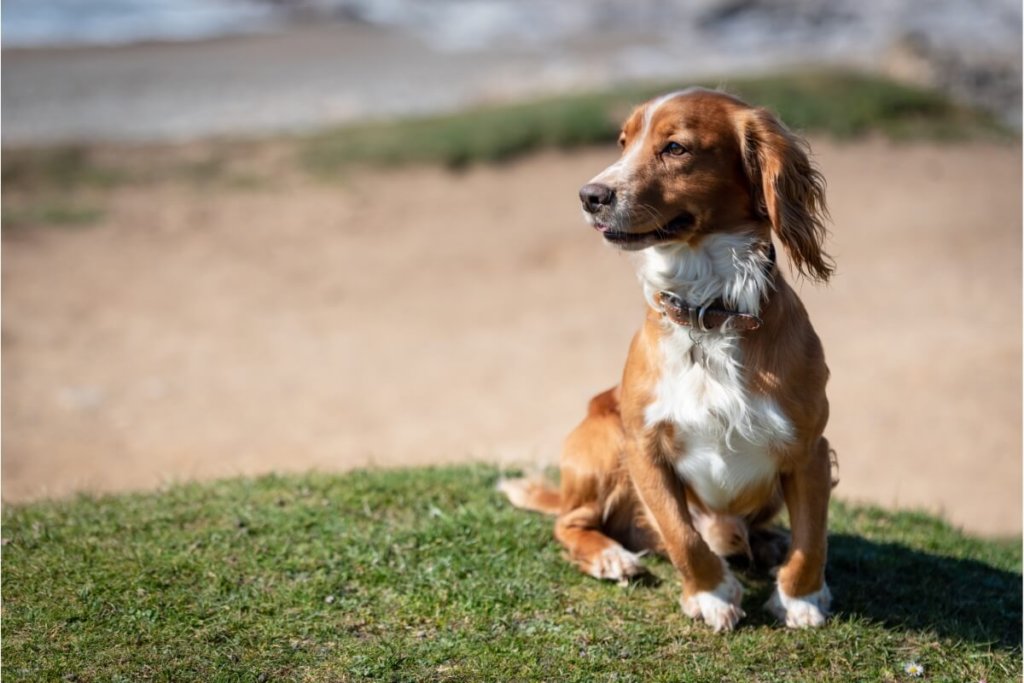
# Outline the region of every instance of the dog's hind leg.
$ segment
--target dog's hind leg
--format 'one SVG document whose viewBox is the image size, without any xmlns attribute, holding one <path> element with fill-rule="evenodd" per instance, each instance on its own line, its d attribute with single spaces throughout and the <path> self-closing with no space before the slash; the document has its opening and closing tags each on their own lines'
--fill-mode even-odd
<svg viewBox="0 0 1024 683">
<path fill-rule="evenodd" d="M 775 572 L 786 558 L 790 545 L 790 533 L 779 526 L 776 521 L 784 502 L 781 487 L 777 486 L 771 498 L 759 511 L 745 518 L 749 529 L 748 536 L 750 551 L 750 569 L 758 573 L 765 574 Z"/>
<path fill-rule="evenodd" d="M 556 520 L 555 535 L 559 542 L 566 548 L 569 560 L 585 573 L 596 578 L 624 582 L 647 573 L 641 562 L 641 554 L 629 551 L 620 543 L 603 532 L 602 525 L 602 513 L 598 504 L 594 502 L 576 508 L 562 515 Z"/>
<path fill-rule="evenodd" d="M 567 437 L 561 460 L 561 512 L 555 523 L 555 537 L 566 548 L 569 559 L 586 574 L 602 579 L 623 581 L 646 573 L 640 561 L 640 555 L 626 548 L 623 544 L 635 545 L 638 537 L 634 522 L 637 516 L 637 502 L 622 464 L 624 435 L 618 408 L 618 388 L 601 393 L 590 401 L 587 418 Z"/>
</svg>

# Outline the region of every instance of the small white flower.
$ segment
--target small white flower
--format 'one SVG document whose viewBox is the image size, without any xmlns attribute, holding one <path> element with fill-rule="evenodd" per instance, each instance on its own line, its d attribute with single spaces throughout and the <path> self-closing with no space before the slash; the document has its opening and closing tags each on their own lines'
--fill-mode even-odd
<svg viewBox="0 0 1024 683">
<path fill-rule="evenodd" d="M 328 604 L 332 604 L 335 600 L 335 596 L 331 595 L 329 595 L 325 597 L 324 601 Z"/>
<path fill-rule="evenodd" d="M 904 672 L 910 676 L 915 677 L 922 677 L 924 674 L 924 667 L 920 664 L 916 662 L 907 662 L 904 666 Z"/>
</svg>

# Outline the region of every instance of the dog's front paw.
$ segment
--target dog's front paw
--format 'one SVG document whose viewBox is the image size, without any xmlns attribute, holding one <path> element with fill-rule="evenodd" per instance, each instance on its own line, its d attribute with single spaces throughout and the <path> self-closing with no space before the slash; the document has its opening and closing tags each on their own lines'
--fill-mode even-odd
<svg viewBox="0 0 1024 683">
<path fill-rule="evenodd" d="M 793 597 L 786 594 L 780 586 L 776 586 L 775 591 L 765 606 L 773 615 L 790 628 L 799 628 L 820 627 L 825 624 L 831 603 L 831 595 L 827 585 L 823 583 L 820 590 L 803 596 Z"/>
<path fill-rule="evenodd" d="M 646 570 L 641 562 L 641 555 L 633 553 L 618 545 L 614 545 L 605 549 L 592 559 L 586 569 L 587 573 L 596 578 L 617 581 L 621 583 L 627 582 L 632 578 L 646 574 Z"/>
<path fill-rule="evenodd" d="M 689 596 L 681 596 L 680 603 L 683 611 L 687 616 L 705 621 L 715 632 L 728 631 L 732 630 L 745 613 L 740 607 L 743 591 L 742 586 L 726 567 L 723 579 L 716 588 L 711 591 L 701 591 Z"/>
</svg>

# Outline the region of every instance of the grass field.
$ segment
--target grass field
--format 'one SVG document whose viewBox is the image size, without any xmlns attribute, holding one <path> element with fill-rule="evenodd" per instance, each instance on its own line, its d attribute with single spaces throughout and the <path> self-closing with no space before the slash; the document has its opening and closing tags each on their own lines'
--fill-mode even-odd
<svg viewBox="0 0 1024 683">
<path fill-rule="evenodd" d="M 307 138 L 302 146 L 302 161 L 310 170 L 332 172 L 355 162 L 383 164 L 430 162 L 457 168 L 471 163 L 500 161 L 541 148 L 570 148 L 582 145 L 605 144 L 615 141 L 622 122 L 634 106 L 656 95 L 692 85 L 723 89 L 753 104 L 771 109 L 794 130 L 849 138 L 874 132 L 895 139 L 962 139 L 1008 135 L 992 116 L 955 104 L 940 93 L 875 76 L 846 71 L 818 71 L 691 83 L 671 82 L 643 83 L 597 92 L 563 96 L 519 104 L 477 109 L 451 115 L 335 128 Z"/>
<path fill-rule="evenodd" d="M 828 577 L 835 596 L 836 618 L 823 630 L 797 632 L 778 627 L 760 607 L 771 589 L 765 578 L 745 577 L 747 620 L 732 634 L 718 635 L 684 617 L 677 606 L 678 585 L 667 562 L 651 561 L 658 583 L 623 588 L 581 576 L 563 561 L 550 533 L 550 520 L 511 509 L 494 490 L 498 472 L 481 466 L 263 478 L 176 486 L 163 492 L 6 507 L 3 513 L 3 672 L 5 681 L 345 681 L 349 680 L 440 681 L 864 681 L 911 680 L 903 667 L 912 662 L 924 667 L 924 681 L 1018 681 L 1021 674 L 1021 548 L 1019 539 L 997 542 L 969 538 L 928 516 L 834 506 Z"/>
<path fill-rule="evenodd" d="M 636 83 L 606 90 L 474 109 L 454 114 L 338 126 L 302 136 L 281 136 L 256 139 L 212 139 L 181 145 L 77 145 L 3 150 L 2 173 L 4 202 L 2 221 L 6 230 L 42 225 L 74 229 L 94 224 L 106 216 L 106 199 L 112 189 L 165 182 L 183 184 L 206 190 L 212 187 L 254 192 L 281 184 L 281 172 L 332 180 L 359 166 L 394 166 L 408 164 L 434 164 L 456 169 L 480 163 L 496 163 L 542 149 L 566 149 L 588 145 L 613 144 L 622 121 L 632 107 L 653 95 L 693 84 L 676 82 Z M 942 94 L 875 76 L 846 71 L 817 71 L 709 81 L 698 85 L 721 88 L 777 112 L 794 130 L 846 139 L 873 133 L 895 140 L 926 139 L 937 140 L 1016 139 L 991 115 L 956 104 Z"/>
<path fill-rule="evenodd" d="M 954 103 L 940 93 L 875 76 L 846 71 L 816 71 L 747 78 L 725 78 L 702 83 L 662 82 L 633 84 L 605 90 L 474 109 L 459 113 L 339 126 L 303 136 L 245 140 L 216 139 L 204 141 L 202 153 L 193 146 L 153 145 L 151 154 L 126 153 L 122 146 L 101 149 L 80 145 L 5 150 L 1 172 L 5 188 L 20 190 L 99 188 L 177 178 L 200 184 L 225 179 L 229 185 L 260 186 L 263 179 L 251 175 L 252 159 L 267 143 L 285 147 L 296 168 L 319 175 L 329 175 L 355 164 L 395 165 L 413 163 L 432 163 L 457 168 L 471 164 L 502 161 L 540 149 L 614 143 L 620 124 L 632 107 L 657 94 L 692 85 L 720 88 L 775 111 L 794 130 L 846 138 L 873 133 L 896 139 L 930 139 L 953 140 L 1016 137 L 989 114 Z"/>
</svg>

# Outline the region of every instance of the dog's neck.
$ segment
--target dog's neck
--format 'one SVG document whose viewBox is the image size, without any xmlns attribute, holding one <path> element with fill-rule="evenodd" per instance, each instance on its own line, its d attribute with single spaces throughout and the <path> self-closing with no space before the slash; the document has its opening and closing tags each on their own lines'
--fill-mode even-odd
<svg viewBox="0 0 1024 683">
<path fill-rule="evenodd" d="M 638 273 L 648 305 L 660 311 L 656 296 L 661 291 L 671 292 L 691 306 L 699 306 L 719 301 L 727 308 L 738 312 L 757 316 L 767 295 L 773 286 L 773 250 L 769 241 L 749 233 L 729 234 L 724 233 L 705 237 L 695 248 L 685 244 L 656 245 L 642 251 Z"/>
</svg>

